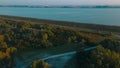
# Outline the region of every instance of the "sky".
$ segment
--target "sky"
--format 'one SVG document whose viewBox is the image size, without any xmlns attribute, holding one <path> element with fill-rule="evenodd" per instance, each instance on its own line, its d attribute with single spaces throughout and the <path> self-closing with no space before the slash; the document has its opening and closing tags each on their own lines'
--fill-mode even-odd
<svg viewBox="0 0 120 68">
<path fill-rule="evenodd" d="M 0 0 L 0 5 L 120 5 L 120 0 Z"/>
</svg>

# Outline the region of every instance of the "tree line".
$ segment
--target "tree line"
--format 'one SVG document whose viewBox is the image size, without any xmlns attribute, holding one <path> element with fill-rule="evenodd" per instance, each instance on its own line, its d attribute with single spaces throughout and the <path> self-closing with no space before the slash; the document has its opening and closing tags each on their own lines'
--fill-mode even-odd
<svg viewBox="0 0 120 68">
<path fill-rule="evenodd" d="M 101 42 L 101 43 L 96 49 L 86 52 L 81 52 L 77 53 L 76 57 L 77 55 L 77 63 L 76 61 L 77 65 L 77 68 L 120 68 L 120 42 L 118 40 L 106 39 L 105 40 Z"/>
<path fill-rule="evenodd" d="M 15 59 L 14 59 L 16 51 L 17 51 L 30 48 L 35 49 L 47 48 L 52 47 L 61 46 L 67 44 L 74 43 L 80 45 L 85 44 L 85 46 L 93 46 L 97 45 L 101 42 L 101 44 L 103 44 L 105 43 L 100 41 L 102 41 L 112 36 L 111 34 L 93 33 L 95 32 L 82 31 L 75 29 L 65 27 L 61 26 L 50 25 L 46 24 L 32 23 L 25 21 L 23 21 L 11 19 L 0 18 L 0 66 L 3 66 L 3 68 L 8 68 L 6 67 L 13 68 Z M 112 51 L 112 48 L 111 49 Z"/>
</svg>

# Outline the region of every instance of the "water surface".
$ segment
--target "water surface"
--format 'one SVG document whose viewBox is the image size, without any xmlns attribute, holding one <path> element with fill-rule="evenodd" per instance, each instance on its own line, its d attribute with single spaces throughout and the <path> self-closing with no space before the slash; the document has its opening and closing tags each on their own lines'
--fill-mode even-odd
<svg viewBox="0 0 120 68">
<path fill-rule="evenodd" d="M 108 25 L 115 25 L 120 26 L 120 8 L 27 8 L 23 7 L 25 8 L 21 7 L 0 7 L 0 14 L 3 15 L 8 15 L 19 16 L 30 17 L 34 18 L 47 19 L 55 20 L 68 21 L 76 22 L 85 23 L 101 24 Z"/>
</svg>

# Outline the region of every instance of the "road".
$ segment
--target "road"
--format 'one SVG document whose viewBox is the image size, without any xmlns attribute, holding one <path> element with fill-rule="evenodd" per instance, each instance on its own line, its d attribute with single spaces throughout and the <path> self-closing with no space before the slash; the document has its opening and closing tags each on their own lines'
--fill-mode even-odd
<svg viewBox="0 0 120 68">
<path fill-rule="evenodd" d="M 75 51 L 71 51 L 73 52 L 69 52 L 56 55 L 50 56 L 42 59 L 45 60 L 50 59 L 63 56 L 66 55 L 70 55 L 78 53 Z M 97 46 L 93 47 L 84 49 L 86 51 L 87 51 L 97 48 Z"/>
<path fill-rule="evenodd" d="M 16 68 L 27 68 L 32 62 L 33 60 L 34 62 L 34 57 L 32 61 L 27 61 L 29 62 L 22 61 L 18 59 L 16 59 Z M 61 57 L 67 55 L 73 55 L 77 53 L 76 51 L 71 51 L 73 52 L 69 52 L 60 54 L 54 55 L 47 57 L 43 58 L 43 60 L 54 59 L 52 58 Z M 97 48 L 97 46 L 93 46 L 95 47 L 92 47 L 84 49 L 86 51 L 87 51 Z M 39 59 L 38 58 L 38 60 L 39 60 Z"/>
<path fill-rule="evenodd" d="M 69 52 L 60 54 L 47 57 L 43 58 L 43 60 L 46 60 L 54 58 L 59 57 L 66 55 L 69 55 L 76 54 L 76 51 L 72 51 L 74 52 Z"/>
</svg>

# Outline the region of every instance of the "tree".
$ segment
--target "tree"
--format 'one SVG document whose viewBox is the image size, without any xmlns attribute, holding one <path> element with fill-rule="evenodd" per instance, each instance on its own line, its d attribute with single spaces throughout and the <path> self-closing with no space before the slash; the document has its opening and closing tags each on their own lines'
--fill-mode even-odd
<svg viewBox="0 0 120 68">
<path fill-rule="evenodd" d="M 68 43 L 71 43 L 72 40 L 69 36 L 68 41 Z"/>
<path fill-rule="evenodd" d="M 4 41 L 4 35 L 0 35 L 0 41 Z"/>
<path fill-rule="evenodd" d="M 46 34 L 43 34 L 42 38 L 44 39 L 42 40 L 47 40 L 48 38 L 48 34 L 44 33 Z"/>
<path fill-rule="evenodd" d="M 43 61 L 45 60 L 41 59 L 39 60 L 41 61 L 33 61 L 32 66 L 32 68 L 50 68 L 50 65 L 47 63 Z"/>
<path fill-rule="evenodd" d="M 11 56 L 10 68 L 13 68 L 15 63 L 15 57 L 17 50 L 15 47 L 9 47 L 11 48 L 7 48 L 6 51 L 7 56 Z"/>
<path fill-rule="evenodd" d="M 2 49 L 7 48 L 7 44 L 5 42 L 1 41 L 0 42 L 0 49 Z"/>
<path fill-rule="evenodd" d="M 3 60 L 6 56 L 6 54 L 4 52 L 0 51 L 0 60 Z"/>
<path fill-rule="evenodd" d="M 79 60 L 78 64 L 79 62 L 79 67 L 77 68 L 94 68 L 92 67 L 90 67 L 94 65 L 94 67 L 95 68 L 120 68 L 120 55 L 117 53 L 113 51 L 108 50 L 110 49 L 105 49 L 103 46 L 99 45 L 98 48 L 95 49 L 85 53 L 85 52 L 79 54 L 81 55 L 78 55 L 78 60 Z M 81 56 L 82 54 L 82 58 Z"/>
<path fill-rule="evenodd" d="M 54 45 L 52 43 L 47 40 L 42 40 L 42 42 L 41 43 L 43 48 L 53 47 L 52 46 Z"/>
<path fill-rule="evenodd" d="M 37 61 L 33 61 L 32 66 L 32 68 L 38 68 L 37 65 L 38 65 Z"/>
<path fill-rule="evenodd" d="M 39 64 L 39 68 L 50 68 L 50 65 L 47 63 L 43 61 L 45 60 L 41 59 L 40 58 Z"/>
</svg>

